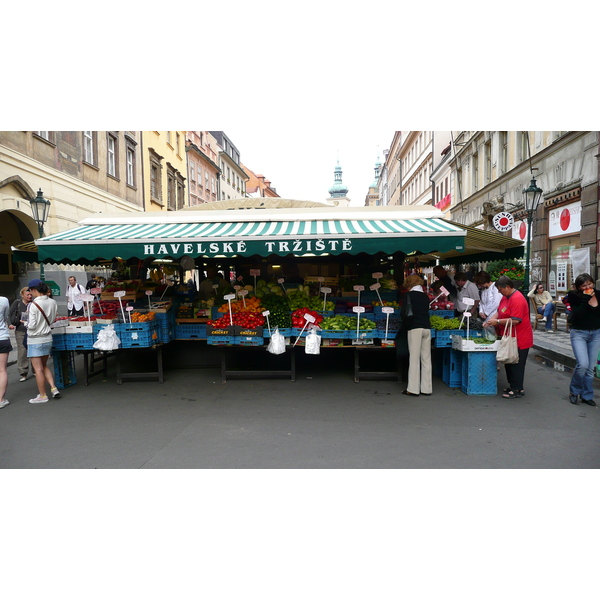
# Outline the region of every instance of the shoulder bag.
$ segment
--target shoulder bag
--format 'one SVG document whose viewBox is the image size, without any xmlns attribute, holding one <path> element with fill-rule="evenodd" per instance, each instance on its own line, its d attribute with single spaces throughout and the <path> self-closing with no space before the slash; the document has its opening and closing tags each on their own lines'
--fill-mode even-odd
<svg viewBox="0 0 600 600">
<path fill-rule="evenodd" d="M 48 319 L 47 315 L 46 315 L 44 310 L 34 301 L 32 299 L 32 302 L 41 312 L 49 327 L 51 327 L 51 324 Z"/>
<path fill-rule="evenodd" d="M 513 333 L 512 328 L 513 328 L 512 319 L 510 319 L 508 327 L 505 327 L 504 333 L 500 340 L 500 342 L 496 358 L 499 363 L 506 364 L 515 364 L 519 362 L 519 357 L 517 339 L 511 334 Z"/>
</svg>

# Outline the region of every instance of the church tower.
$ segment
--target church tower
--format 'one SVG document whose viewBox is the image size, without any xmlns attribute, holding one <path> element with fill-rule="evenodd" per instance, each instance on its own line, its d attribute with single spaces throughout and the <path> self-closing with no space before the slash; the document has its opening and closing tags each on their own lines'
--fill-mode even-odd
<svg viewBox="0 0 600 600">
<path fill-rule="evenodd" d="M 342 182 L 342 169 L 340 165 L 339 166 L 339 159 L 334 170 L 334 183 L 329 190 L 330 198 L 347 198 L 348 189 Z"/>
</svg>

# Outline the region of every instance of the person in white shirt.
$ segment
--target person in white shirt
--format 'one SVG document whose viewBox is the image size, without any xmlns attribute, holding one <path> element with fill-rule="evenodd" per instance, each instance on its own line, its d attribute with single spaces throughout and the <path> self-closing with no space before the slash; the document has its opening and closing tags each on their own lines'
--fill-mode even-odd
<svg viewBox="0 0 600 600">
<path fill-rule="evenodd" d="M 468 280 L 466 273 L 462 272 L 457 272 L 454 277 L 457 293 L 457 302 L 456 309 L 458 313 L 462 313 L 468 310 L 473 315 L 477 315 L 478 307 L 480 300 L 479 290 L 473 282 Z M 464 302 L 464 298 L 471 298 L 474 302 L 473 306 Z"/>
<path fill-rule="evenodd" d="M 68 278 L 69 284 L 66 291 L 68 314 L 68 316 L 83 316 L 83 301 L 78 298 L 78 295 L 87 293 L 85 287 L 76 283 L 76 278 L 72 276 Z"/>
<path fill-rule="evenodd" d="M 479 317 L 485 321 L 497 312 L 499 303 L 502 298 L 502 296 L 492 280 L 488 272 L 480 271 L 475 275 L 474 280 L 475 283 L 481 292 L 480 296 Z"/>
</svg>

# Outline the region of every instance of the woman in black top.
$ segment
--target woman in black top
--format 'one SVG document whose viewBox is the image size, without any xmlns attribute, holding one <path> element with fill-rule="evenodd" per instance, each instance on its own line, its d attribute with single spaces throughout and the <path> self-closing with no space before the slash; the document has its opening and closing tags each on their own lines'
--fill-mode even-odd
<svg viewBox="0 0 600 600">
<path fill-rule="evenodd" d="M 569 398 L 571 403 L 577 404 L 579 397 L 582 402 L 591 406 L 595 406 L 593 386 L 594 373 L 600 348 L 600 292 L 595 289 L 595 285 L 590 275 L 586 273 L 578 276 L 575 281 L 575 290 L 568 293 L 567 300 L 571 308 L 571 327 L 570 332 L 571 342 L 576 361 L 576 366 L 571 379 Z"/>
<path fill-rule="evenodd" d="M 402 327 L 407 329 L 409 357 L 408 385 L 402 394 L 416 396 L 421 395 L 431 395 L 432 389 L 431 342 L 429 312 L 429 298 L 424 292 L 422 287 L 424 280 L 418 275 L 409 275 L 404 281 L 403 286 L 407 291 L 404 297 L 402 309 Z M 406 316 L 407 308 L 407 296 L 409 296 L 412 309 L 412 316 Z"/>
<path fill-rule="evenodd" d="M 27 355 L 27 349 L 25 345 L 26 327 L 21 320 L 22 313 L 26 312 L 31 301 L 32 295 L 28 287 L 23 287 L 20 292 L 20 298 L 16 299 L 10 307 L 10 315 L 11 329 L 15 328 L 15 335 L 17 350 L 17 366 L 20 377 L 20 382 L 26 381 L 30 366 L 30 361 Z"/>
</svg>

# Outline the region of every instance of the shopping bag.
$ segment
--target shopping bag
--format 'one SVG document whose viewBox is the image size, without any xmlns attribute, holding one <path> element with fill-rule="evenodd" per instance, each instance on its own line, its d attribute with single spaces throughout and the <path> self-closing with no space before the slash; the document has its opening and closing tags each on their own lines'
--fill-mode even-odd
<svg viewBox="0 0 600 600">
<path fill-rule="evenodd" d="M 317 335 L 317 330 L 313 328 L 308 334 L 305 339 L 305 353 L 308 354 L 318 355 L 320 352 L 321 336 Z"/>
<path fill-rule="evenodd" d="M 97 341 L 93 344 L 93 348 L 103 351 L 109 351 L 118 349 L 121 343 L 112 324 L 110 324 L 99 331 Z"/>
<path fill-rule="evenodd" d="M 276 327 L 271 336 L 267 351 L 271 353 L 276 355 L 280 354 L 285 353 L 285 338 L 279 331 L 277 327 Z"/>
<path fill-rule="evenodd" d="M 497 361 L 503 364 L 515 364 L 519 362 L 519 357 L 517 341 L 516 337 L 513 337 L 512 332 L 512 319 L 509 319 L 509 325 L 504 329 L 504 334 L 500 340 L 500 342 L 496 357 Z"/>
</svg>

